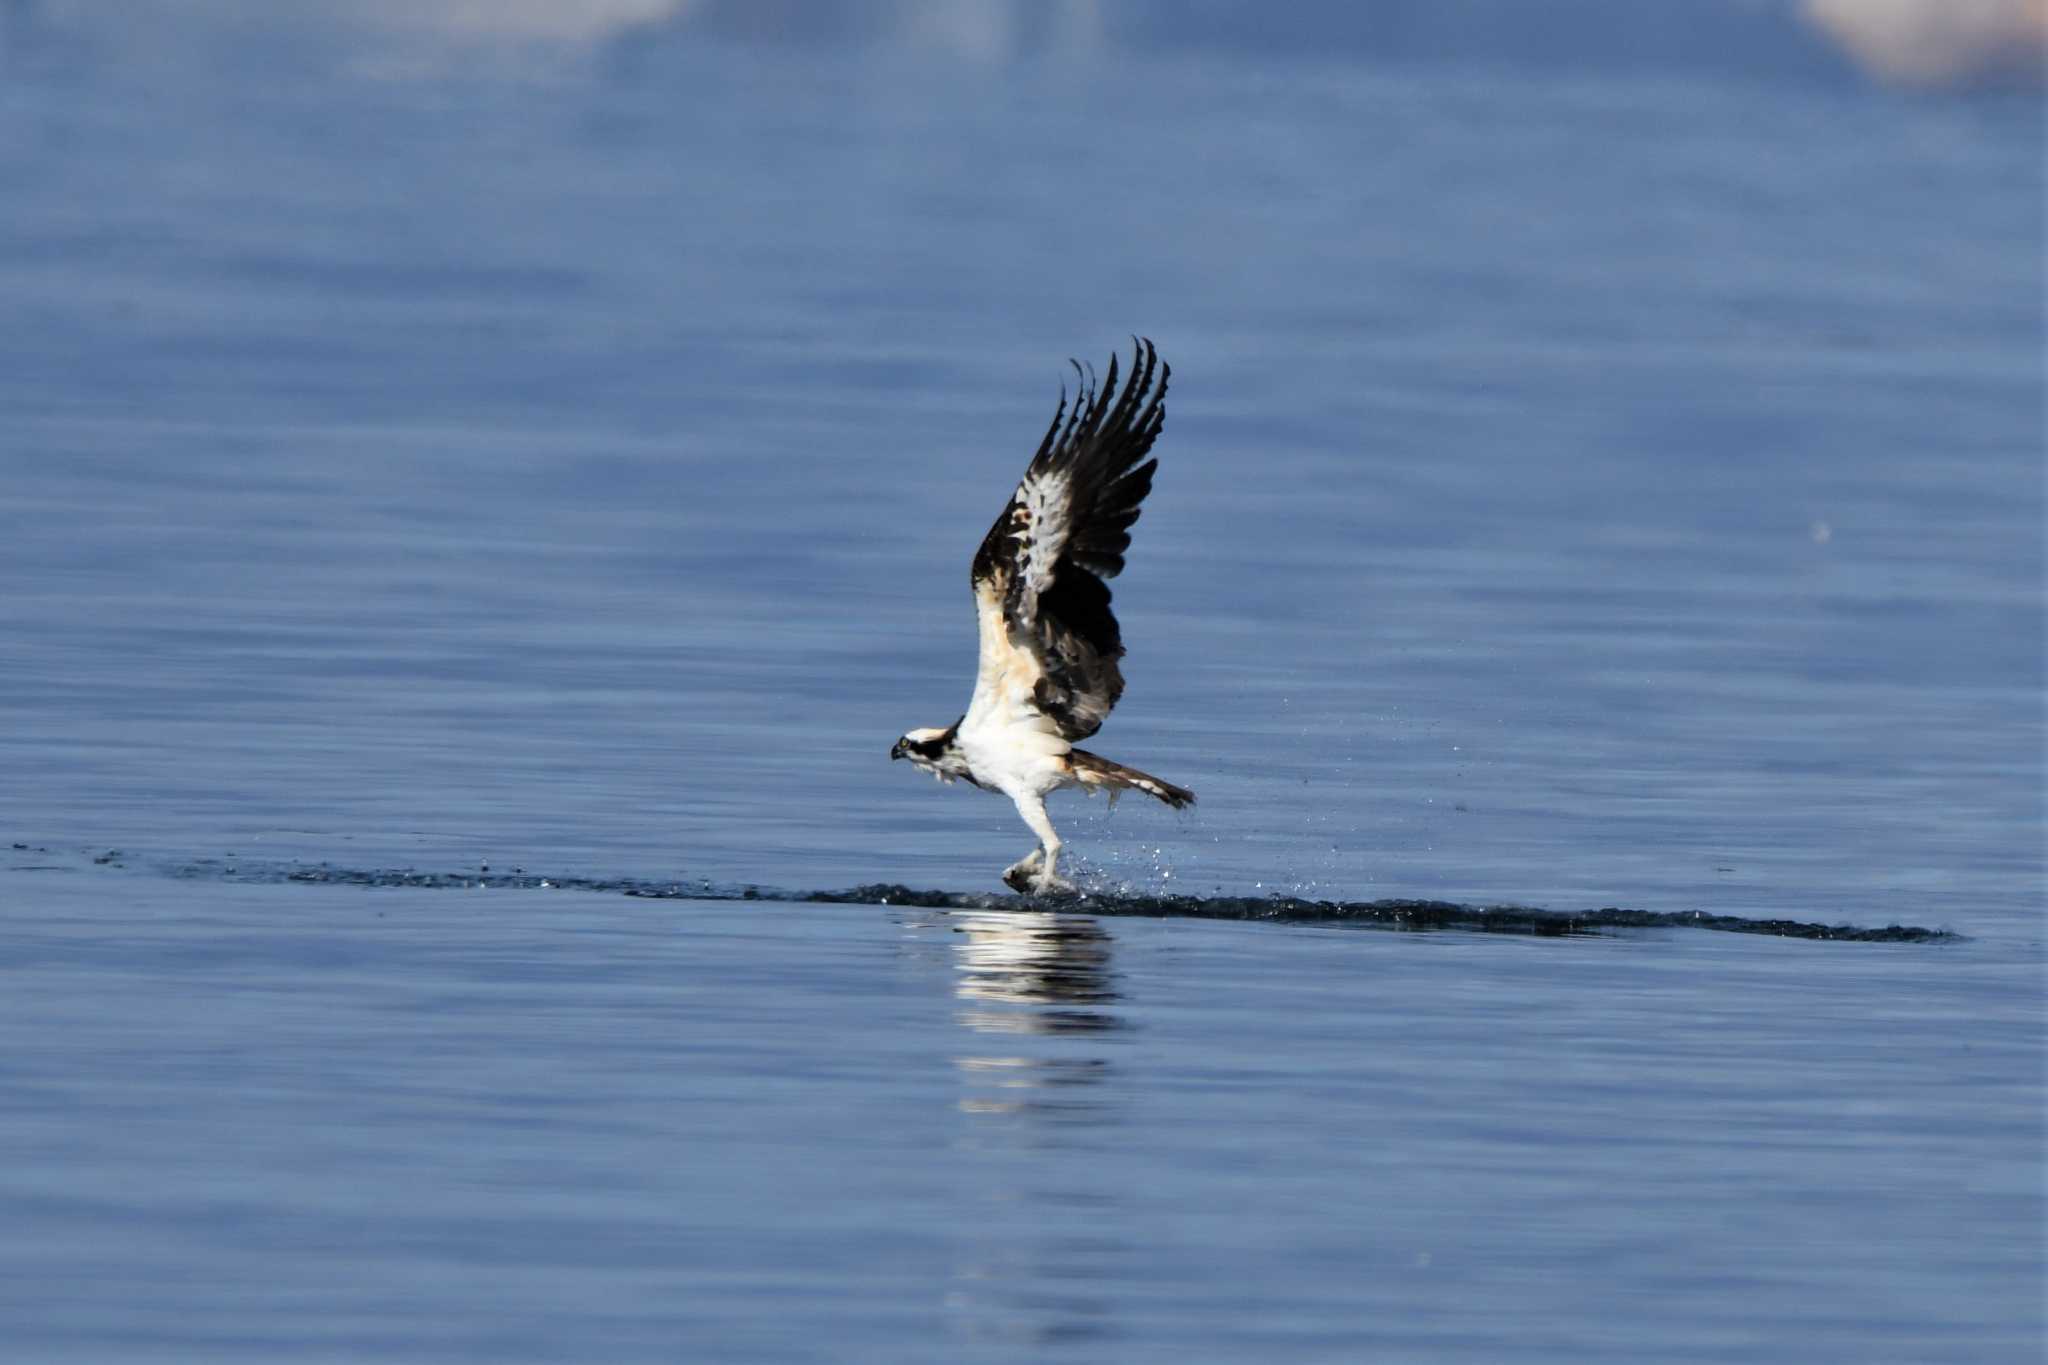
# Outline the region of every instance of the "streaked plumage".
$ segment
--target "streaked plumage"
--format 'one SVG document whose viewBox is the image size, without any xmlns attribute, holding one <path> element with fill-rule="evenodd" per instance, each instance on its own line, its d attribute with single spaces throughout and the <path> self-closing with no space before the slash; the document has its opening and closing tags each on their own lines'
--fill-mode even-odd
<svg viewBox="0 0 2048 1365">
<path fill-rule="evenodd" d="M 1072 746 L 1098 731 L 1124 690 L 1119 664 L 1124 651 L 1106 580 L 1119 574 L 1157 462 L 1147 456 L 1164 423 L 1164 399 L 1170 372 L 1149 341 L 1139 340 L 1125 387 L 1118 392 L 1118 361 L 1112 356 L 1101 389 L 1076 365 L 1081 385 L 1070 409 L 1065 396 L 1025 474 L 973 557 L 971 580 L 979 624 L 980 659 L 974 692 L 967 712 L 950 727 L 912 730 L 896 742 L 891 758 L 905 758 L 948 782 L 957 778 L 1010 796 L 1042 845 L 1005 872 L 1005 880 L 1020 890 L 1068 889 L 1056 873 L 1060 842 L 1044 812 L 1044 797 L 1060 787 L 1142 791 L 1178 809 L 1195 801 L 1187 790 Z"/>
</svg>

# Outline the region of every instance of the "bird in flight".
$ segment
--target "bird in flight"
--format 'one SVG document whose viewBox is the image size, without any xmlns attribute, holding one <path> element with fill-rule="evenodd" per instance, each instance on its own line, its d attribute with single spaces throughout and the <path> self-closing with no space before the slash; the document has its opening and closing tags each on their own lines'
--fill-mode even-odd
<svg viewBox="0 0 2048 1365">
<path fill-rule="evenodd" d="M 1070 408 L 1065 397 L 1021 481 L 975 554 L 970 576 L 979 624 L 979 669 L 968 711 L 949 727 L 912 729 L 896 741 L 890 753 L 949 783 L 957 779 L 1010 797 L 1040 845 L 1004 872 L 1003 880 L 1017 891 L 1047 893 L 1074 889 L 1056 870 L 1062 845 L 1045 811 L 1045 797 L 1060 788 L 1143 792 L 1178 810 L 1195 802 L 1191 791 L 1073 746 L 1096 733 L 1124 690 L 1118 662 L 1125 653 L 1106 580 L 1117 575 L 1158 462 L 1146 458 L 1162 427 L 1169 370 L 1147 340 L 1136 340 L 1130 374 L 1120 393 L 1114 354 L 1101 389 L 1076 365 L 1080 388 Z"/>
</svg>

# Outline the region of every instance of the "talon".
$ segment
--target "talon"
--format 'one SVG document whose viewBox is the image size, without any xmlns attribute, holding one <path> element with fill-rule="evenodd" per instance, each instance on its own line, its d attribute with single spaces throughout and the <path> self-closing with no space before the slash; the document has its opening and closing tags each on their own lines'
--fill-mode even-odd
<svg viewBox="0 0 2048 1365">
<path fill-rule="evenodd" d="M 1042 848 L 1035 848 L 1026 856 L 1010 866 L 1002 873 L 1002 880 L 1013 889 L 1021 893 L 1028 893 L 1032 890 L 1044 856 Z"/>
</svg>

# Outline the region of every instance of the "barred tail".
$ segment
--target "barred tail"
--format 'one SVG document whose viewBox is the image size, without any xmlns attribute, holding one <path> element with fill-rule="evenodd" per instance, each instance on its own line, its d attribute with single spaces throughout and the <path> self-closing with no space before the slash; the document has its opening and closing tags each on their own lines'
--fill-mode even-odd
<svg viewBox="0 0 2048 1365">
<path fill-rule="evenodd" d="M 1192 791 L 1081 749 L 1072 749 L 1067 756 L 1076 779 L 1086 786 L 1104 788 L 1113 794 L 1129 788 L 1152 796 L 1177 810 L 1195 804 L 1196 797 Z"/>
</svg>

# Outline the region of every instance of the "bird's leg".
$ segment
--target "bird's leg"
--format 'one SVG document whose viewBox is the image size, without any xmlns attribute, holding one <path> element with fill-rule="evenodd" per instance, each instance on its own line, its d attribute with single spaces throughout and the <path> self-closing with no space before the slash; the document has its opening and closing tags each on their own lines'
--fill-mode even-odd
<svg viewBox="0 0 2048 1365">
<path fill-rule="evenodd" d="M 1069 892 L 1075 889 L 1070 881 L 1059 876 L 1057 872 L 1057 862 L 1061 845 L 1056 841 L 1047 849 L 1043 867 L 1040 873 L 1036 889 L 1041 892 L 1053 891 Z"/>
<path fill-rule="evenodd" d="M 1046 813 L 1042 796 L 1033 795 L 1013 797 L 1020 815 L 1041 841 L 1041 847 L 1005 874 L 1005 881 L 1019 890 L 1028 889 L 1036 893 L 1067 892 L 1074 890 L 1073 885 L 1057 875 L 1057 861 L 1062 844 Z M 1043 866 L 1037 866 L 1042 852 Z"/>
<path fill-rule="evenodd" d="M 1004 882 L 1019 892 L 1028 891 L 1034 874 L 1043 857 L 1043 850 L 1035 846 L 1029 854 L 1006 869 L 1003 875 Z"/>
</svg>

